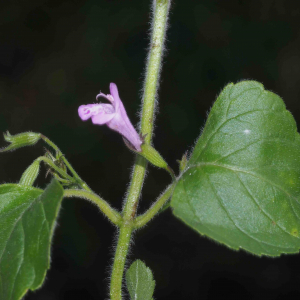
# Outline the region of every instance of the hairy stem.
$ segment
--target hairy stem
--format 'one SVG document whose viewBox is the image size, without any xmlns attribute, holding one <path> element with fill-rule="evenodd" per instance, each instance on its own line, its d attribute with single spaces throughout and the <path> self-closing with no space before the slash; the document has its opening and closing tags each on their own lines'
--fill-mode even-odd
<svg viewBox="0 0 300 300">
<path fill-rule="evenodd" d="M 141 133 L 145 138 L 145 144 L 151 144 L 152 135 L 154 120 L 155 105 L 161 66 L 162 56 L 164 47 L 164 43 L 170 0 L 153 0 L 153 13 L 152 32 L 146 71 L 143 100 L 143 104 L 141 120 Z M 111 279 L 110 294 L 111 300 L 122 300 L 122 282 L 125 262 L 128 250 L 135 216 L 142 187 L 145 175 L 147 164 L 146 160 L 141 156 L 137 156 L 126 203 L 123 210 L 123 215 L 124 221 L 120 228 L 117 250 L 115 255 Z"/>
<path fill-rule="evenodd" d="M 167 27 L 168 13 L 169 12 L 170 0 L 158 0 L 153 2 L 153 12 L 152 33 L 147 64 L 146 75 L 144 85 L 143 106 L 142 110 L 141 125 L 141 131 L 142 135 L 146 135 L 145 138 L 145 143 L 150 145 L 151 141 L 154 122 L 154 114 L 156 101 L 157 92 L 159 85 L 159 80 L 162 67 L 162 60 L 164 48 L 165 35 Z"/>
<path fill-rule="evenodd" d="M 120 214 L 114 209 L 104 200 L 97 195 L 93 193 L 88 191 L 72 189 L 69 189 L 64 191 L 64 197 L 76 197 L 83 198 L 89 200 L 97 205 L 99 208 L 107 217 L 112 223 L 118 226 L 122 225 L 122 218 Z"/>
<path fill-rule="evenodd" d="M 144 86 L 143 103 L 141 121 L 141 133 L 145 138 L 145 144 L 151 144 L 155 113 L 156 95 L 159 84 L 158 83 L 160 75 L 162 58 L 164 46 L 165 34 L 167 26 L 167 20 L 170 3 L 170 0 L 153 0 L 153 15 L 152 32 L 150 45 Z M 139 198 L 147 166 L 147 162 L 142 156 L 137 156 L 130 188 L 126 204 L 124 210 L 124 219 L 132 219 L 134 216 L 134 211 L 137 207 L 137 203 Z"/>
<path fill-rule="evenodd" d="M 129 247 L 131 236 L 132 231 L 132 227 L 124 225 L 125 226 L 121 226 L 119 233 L 119 237 L 116 251 L 114 259 L 113 267 L 112 271 L 110 291 L 111 299 L 115 300 L 116 299 L 122 299 L 122 281 L 125 263 L 126 262 L 126 258 Z"/>
<path fill-rule="evenodd" d="M 165 204 L 170 198 L 171 197 L 175 187 L 176 182 L 174 182 L 174 183 L 168 186 L 166 190 L 165 190 L 151 207 L 143 214 L 137 217 L 134 221 L 134 228 L 140 228 L 147 224 L 162 208 Z"/>
</svg>

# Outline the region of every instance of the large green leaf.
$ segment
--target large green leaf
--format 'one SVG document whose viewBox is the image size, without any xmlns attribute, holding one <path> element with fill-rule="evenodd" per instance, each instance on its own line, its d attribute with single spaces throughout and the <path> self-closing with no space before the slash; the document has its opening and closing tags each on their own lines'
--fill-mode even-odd
<svg viewBox="0 0 300 300">
<path fill-rule="evenodd" d="M 293 116 L 287 111 L 281 98 L 272 92 L 265 91 L 262 85 L 254 81 L 245 81 L 237 84 L 230 84 L 226 86 L 213 106 L 202 134 L 197 142 L 186 168 L 178 181 L 171 203 L 174 214 L 201 234 L 208 236 L 234 249 L 242 248 L 257 255 L 265 255 L 276 256 L 282 253 L 295 253 L 299 251 L 300 245 L 300 139 Z"/>
<path fill-rule="evenodd" d="M 126 273 L 126 284 L 132 300 L 151 300 L 152 298 L 155 286 L 155 282 L 153 279 L 153 275 L 150 269 L 140 260 L 136 260 L 129 268 Z"/>
<path fill-rule="evenodd" d="M 50 252 L 50 245 L 56 218 L 58 213 L 63 195 L 63 189 L 57 181 L 53 180 L 45 191 L 28 186 L 15 184 L 5 184 L 0 186 L 0 300 L 18 300 L 22 298 L 28 289 L 34 290 L 41 286 L 45 277 L 47 269 L 49 268 Z"/>
</svg>

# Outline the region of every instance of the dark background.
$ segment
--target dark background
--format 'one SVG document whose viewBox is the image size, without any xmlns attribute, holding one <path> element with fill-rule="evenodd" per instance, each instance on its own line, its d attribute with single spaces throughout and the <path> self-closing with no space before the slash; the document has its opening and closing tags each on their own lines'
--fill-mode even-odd
<svg viewBox="0 0 300 300">
<path fill-rule="evenodd" d="M 58 145 L 77 171 L 92 189 L 117 208 L 121 208 L 131 173 L 134 156 L 123 144 L 121 137 L 104 126 L 93 126 L 91 122 L 81 122 L 77 114 L 78 105 L 93 103 L 99 90 L 107 94 L 110 81 L 117 83 L 121 98 L 134 125 L 138 123 L 146 55 L 149 38 L 150 1 L 132 0 L 107 1 L 103 0 L 33 1 L 2 1 L 0 8 L 1 31 L 0 44 L 0 130 L 14 134 L 29 130 L 43 133 Z M 226 84 L 244 79 L 255 79 L 283 97 L 288 108 L 299 123 L 300 117 L 300 6 L 299 1 L 269 0 L 249 1 L 227 0 L 184 1 L 174 0 L 171 11 L 166 53 L 162 75 L 154 144 L 174 169 L 178 170 L 176 162 L 186 150 L 190 150 L 199 134 L 207 113 L 216 97 Z M 236 252 L 200 236 L 173 217 L 169 209 L 147 226 L 135 234 L 129 260 L 142 259 L 153 271 L 156 282 L 155 299 L 215 299 L 219 297 L 233 299 L 292 299 L 300 296 L 300 255 L 294 255 L 273 259 L 255 257 L 242 251 Z M 109 278 L 116 239 L 114 229 L 95 207 L 84 200 L 67 199 L 63 202 L 52 246 L 52 264 L 43 287 L 27 296 L 26 300 L 105 299 L 108 295 Z M 34 147 L 21 149 L 15 152 L 1 154 L 0 182 L 18 182 L 24 169 L 38 156 L 44 153 L 42 142 Z M 139 210 L 144 211 L 170 181 L 168 173 L 150 167 Z M 43 188 L 49 179 L 44 180 L 45 168 L 36 184 Z"/>
</svg>

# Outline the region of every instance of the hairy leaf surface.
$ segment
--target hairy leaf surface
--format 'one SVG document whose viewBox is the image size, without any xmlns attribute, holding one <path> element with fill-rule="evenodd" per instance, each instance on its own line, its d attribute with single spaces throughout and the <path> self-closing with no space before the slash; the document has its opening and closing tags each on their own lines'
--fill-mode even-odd
<svg viewBox="0 0 300 300">
<path fill-rule="evenodd" d="M 63 189 L 57 181 L 53 180 L 48 186 L 45 191 L 28 186 L 15 184 L 5 184 L 0 186 L 0 299 L 7 300 L 18 300 L 22 298 L 28 289 L 35 290 L 41 286 L 45 278 L 46 272 L 49 267 L 50 253 L 50 245 L 56 218 L 58 213 L 63 195 Z"/>
<path fill-rule="evenodd" d="M 141 260 L 136 260 L 130 267 L 126 273 L 126 284 L 132 300 L 151 300 L 152 298 L 155 286 L 155 281 L 153 280 L 153 276 L 151 271 Z"/>
<path fill-rule="evenodd" d="M 300 243 L 300 138 L 295 121 L 291 114 L 287 111 L 281 98 L 272 92 L 266 91 L 260 83 L 253 81 L 244 81 L 236 84 L 230 84 L 225 87 L 213 106 L 202 134 L 197 142 L 189 161 L 178 182 L 171 203 L 175 215 L 201 234 L 209 237 L 234 249 L 242 248 L 257 255 L 264 255 L 277 256 L 283 253 L 299 253 Z"/>
</svg>

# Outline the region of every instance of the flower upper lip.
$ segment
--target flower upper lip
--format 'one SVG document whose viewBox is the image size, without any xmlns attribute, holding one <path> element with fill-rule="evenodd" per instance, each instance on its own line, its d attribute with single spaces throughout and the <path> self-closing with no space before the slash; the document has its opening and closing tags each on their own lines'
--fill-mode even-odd
<svg viewBox="0 0 300 300">
<path fill-rule="evenodd" d="M 141 150 L 142 140 L 131 123 L 127 115 L 126 111 L 122 102 L 119 95 L 116 83 L 110 83 L 110 94 L 104 94 L 100 92 L 95 98 L 98 99 L 102 97 L 108 100 L 111 103 L 103 103 L 95 104 L 81 105 L 78 109 L 78 113 L 80 118 L 84 121 L 88 120 L 90 117 L 94 125 L 95 124 L 101 125 L 106 124 L 110 128 L 120 133 L 125 139 L 129 141 L 136 151 L 140 152 Z"/>
</svg>

